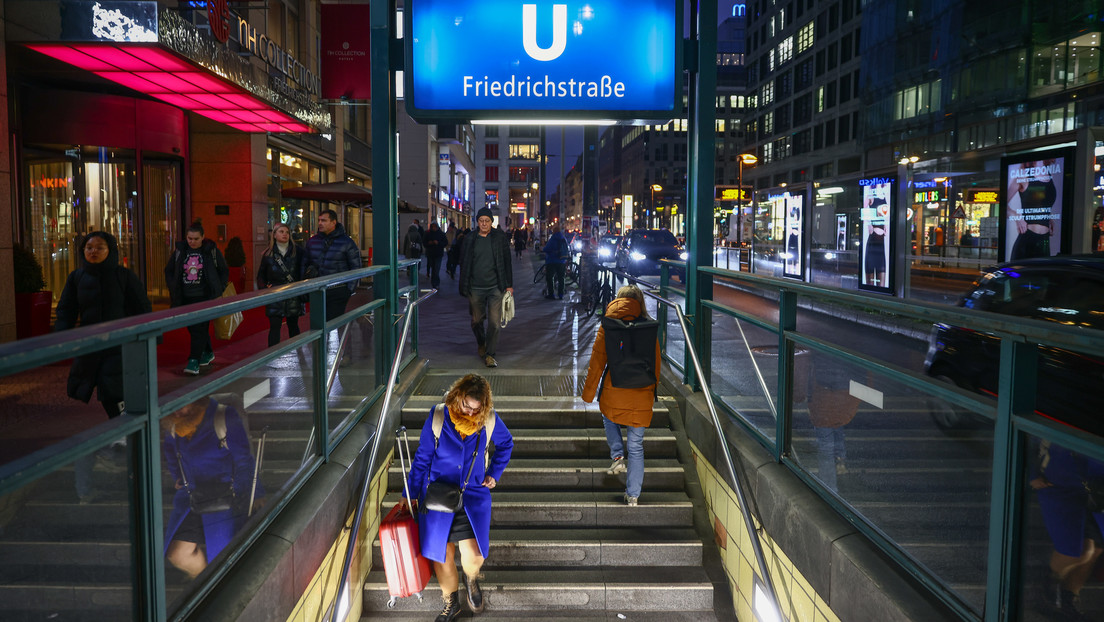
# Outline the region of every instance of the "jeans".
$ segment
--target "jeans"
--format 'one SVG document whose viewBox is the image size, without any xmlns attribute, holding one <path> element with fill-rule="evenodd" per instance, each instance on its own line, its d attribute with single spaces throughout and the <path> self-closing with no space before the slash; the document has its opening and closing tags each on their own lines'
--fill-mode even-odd
<svg viewBox="0 0 1104 622">
<path fill-rule="evenodd" d="M 547 263 L 545 267 L 545 271 L 547 290 L 547 295 L 562 298 L 564 294 L 565 263 Z"/>
<path fill-rule="evenodd" d="M 286 318 L 289 338 L 294 337 L 300 334 L 299 320 L 299 316 L 268 316 L 270 326 L 268 336 L 268 346 L 271 347 L 277 344 L 280 340 L 281 325 Z"/>
<path fill-rule="evenodd" d="M 846 460 L 846 453 L 844 427 L 814 427 L 817 448 L 818 464 L 818 478 L 830 489 L 837 490 L 837 459 L 841 461 Z"/>
<path fill-rule="evenodd" d="M 627 475 L 626 494 L 630 497 L 639 497 L 641 493 L 644 471 L 644 454 L 643 441 L 645 428 L 639 427 L 622 426 L 615 423 L 603 416 L 603 422 L 610 451 L 611 460 L 621 456 L 625 456 L 627 463 Z M 626 428 L 627 446 L 627 455 L 621 433 L 622 428 Z"/>
<path fill-rule="evenodd" d="M 472 330 L 475 335 L 478 345 L 485 346 L 486 355 L 495 357 L 502 311 L 502 301 L 505 292 L 496 288 L 490 289 L 473 289 L 468 296 Z M 487 326 L 485 330 L 483 324 L 484 320 L 487 320 Z"/>
<path fill-rule="evenodd" d="M 431 287 L 435 288 L 439 288 L 440 282 L 440 267 L 442 256 L 427 256 L 426 258 L 427 266 L 427 271 L 430 281 Z"/>
</svg>

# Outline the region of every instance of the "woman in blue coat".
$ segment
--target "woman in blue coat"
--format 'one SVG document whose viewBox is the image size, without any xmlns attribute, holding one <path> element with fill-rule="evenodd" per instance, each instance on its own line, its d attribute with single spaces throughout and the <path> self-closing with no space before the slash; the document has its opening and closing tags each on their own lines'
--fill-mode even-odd
<svg viewBox="0 0 1104 622">
<path fill-rule="evenodd" d="M 169 562 L 193 578 L 224 548 L 244 522 L 254 483 L 255 464 L 247 431 L 236 409 L 229 406 L 224 407 L 211 398 L 205 407 L 202 400 L 188 405 L 163 420 L 166 431 L 163 448 L 167 468 L 175 483 L 172 512 L 166 522 L 165 555 Z M 191 496 L 195 490 L 211 496 L 228 495 L 232 489 L 233 495 L 229 509 L 201 513 L 193 510 Z M 253 496 L 258 499 L 263 494 L 258 488 Z"/>
<path fill-rule="evenodd" d="M 422 554 L 433 562 L 445 605 L 435 622 L 451 622 L 460 612 L 455 554 L 458 547 L 464 574 L 468 605 L 474 613 L 482 612 L 485 605 L 478 582 L 479 572 L 489 552 L 489 534 L 491 514 L 491 490 L 495 488 L 511 456 L 513 445 L 512 435 L 494 411 L 489 383 L 484 377 L 470 373 L 456 381 L 446 395 L 444 405 L 434 406 L 423 428 L 409 477 L 411 494 L 416 495 L 415 504 L 423 498 L 430 482 L 441 481 L 463 488 L 461 512 L 453 513 L 421 509 L 419 513 L 419 531 Z M 436 409 L 443 409 L 439 436 L 433 431 Z"/>
</svg>

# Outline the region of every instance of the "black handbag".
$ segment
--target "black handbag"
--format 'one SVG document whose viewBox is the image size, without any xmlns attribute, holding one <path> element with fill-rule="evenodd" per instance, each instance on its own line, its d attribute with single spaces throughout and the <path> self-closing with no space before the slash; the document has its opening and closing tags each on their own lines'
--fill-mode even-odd
<svg viewBox="0 0 1104 622">
<path fill-rule="evenodd" d="M 183 486 L 187 491 L 191 510 L 199 514 L 205 514 L 226 511 L 234 507 L 235 501 L 235 494 L 232 482 L 222 484 L 214 481 L 208 486 L 201 488 L 196 487 L 194 483 L 189 481 L 185 473 L 181 455 L 177 452 L 178 463 L 180 467 L 181 478 Z"/>
<path fill-rule="evenodd" d="M 429 511 L 445 512 L 454 514 L 463 510 L 463 493 L 470 479 L 478 453 L 480 443 L 476 442 L 476 449 L 473 453 L 470 467 L 462 486 L 437 480 L 430 482 L 419 505 L 422 512 Z"/>
</svg>

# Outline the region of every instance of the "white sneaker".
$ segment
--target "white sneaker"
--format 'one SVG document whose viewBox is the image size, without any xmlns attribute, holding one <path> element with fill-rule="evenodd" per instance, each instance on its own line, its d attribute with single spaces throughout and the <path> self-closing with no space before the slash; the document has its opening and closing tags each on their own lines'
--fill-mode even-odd
<svg viewBox="0 0 1104 622">
<path fill-rule="evenodd" d="M 638 505 L 638 497 L 632 497 L 625 493 L 624 499 L 627 505 L 634 507 Z"/>
<path fill-rule="evenodd" d="M 613 461 L 611 465 L 607 470 L 607 474 L 612 475 L 623 473 L 627 471 L 626 460 L 622 457 L 618 457 Z"/>
</svg>

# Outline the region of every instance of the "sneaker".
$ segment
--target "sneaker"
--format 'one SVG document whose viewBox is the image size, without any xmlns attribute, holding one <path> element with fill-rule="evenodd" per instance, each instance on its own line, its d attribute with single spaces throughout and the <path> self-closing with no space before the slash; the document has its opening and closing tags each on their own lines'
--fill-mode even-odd
<svg viewBox="0 0 1104 622">
<path fill-rule="evenodd" d="M 630 496 L 625 492 L 624 498 L 626 505 L 634 507 L 638 505 L 638 497 L 634 497 Z"/>
<path fill-rule="evenodd" d="M 618 457 L 612 462 L 611 466 L 607 469 L 607 474 L 612 475 L 623 473 L 627 471 L 626 460 L 622 457 Z"/>
<path fill-rule="evenodd" d="M 200 366 L 206 366 L 210 365 L 213 361 L 215 357 L 212 351 L 206 351 L 201 354 L 199 361 Z"/>
<path fill-rule="evenodd" d="M 497 362 L 493 356 L 487 355 L 484 360 L 487 367 L 492 368 L 499 366 Z"/>
<path fill-rule="evenodd" d="M 199 375 L 200 371 L 200 364 L 198 359 L 189 359 L 184 369 L 184 373 L 188 375 Z"/>
<path fill-rule="evenodd" d="M 848 470 L 844 460 L 838 456 L 836 459 L 836 471 L 837 475 L 841 475 L 848 474 Z"/>
</svg>

